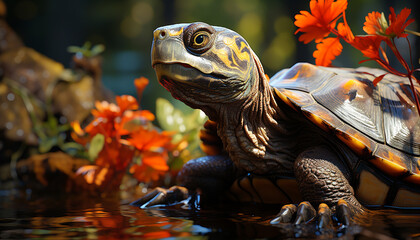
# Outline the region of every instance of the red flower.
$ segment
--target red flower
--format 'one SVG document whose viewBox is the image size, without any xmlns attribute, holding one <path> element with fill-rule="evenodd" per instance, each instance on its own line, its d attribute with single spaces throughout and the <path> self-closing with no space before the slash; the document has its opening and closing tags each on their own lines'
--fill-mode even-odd
<svg viewBox="0 0 420 240">
<path fill-rule="evenodd" d="M 405 8 L 396 17 L 394 9 L 391 7 L 390 9 L 391 13 L 389 16 L 389 26 L 386 30 L 386 34 L 391 37 L 399 37 L 397 38 L 403 37 L 407 37 L 408 33 L 404 33 L 405 28 L 415 20 L 411 19 L 407 20 L 407 19 L 411 12 L 411 9 Z"/>
<path fill-rule="evenodd" d="M 369 13 L 364 24 L 363 30 L 368 34 L 373 35 L 380 35 L 385 36 L 391 38 L 398 37 L 398 38 L 402 37 L 406 37 L 409 35 L 404 32 L 406 27 L 414 21 L 414 19 L 407 19 L 411 12 L 411 9 L 405 8 L 397 16 L 395 13 L 394 8 L 390 7 L 389 24 L 388 24 L 383 13 L 375 12 Z"/>
<path fill-rule="evenodd" d="M 299 37 L 299 41 L 302 41 L 306 44 L 313 40 L 316 42 L 320 42 L 325 37 L 329 35 L 332 30 L 335 26 L 338 18 L 344 11 L 347 7 L 347 0 L 311 0 L 310 5 L 311 12 L 305 11 L 301 11 L 300 14 L 295 15 L 296 22 L 295 20 L 294 24 L 300 28 L 294 33 L 302 32 L 303 34 Z"/>
<path fill-rule="evenodd" d="M 354 40 L 351 43 L 352 46 L 361 51 L 364 55 L 366 57 L 370 59 L 376 60 L 380 59 L 379 51 L 381 42 L 385 39 L 381 36 L 375 35 L 367 35 L 363 36 L 356 36 Z"/>
<path fill-rule="evenodd" d="M 298 29 L 295 33 L 301 32 L 303 33 L 298 39 L 306 44 L 313 40 L 318 43 L 317 49 L 313 54 L 316 60 L 316 65 L 329 66 L 332 60 L 342 52 L 342 46 L 339 40 L 343 39 L 354 47 L 362 52 L 368 59 L 364 61 L 374 60 L 389 72 L 399 76 L 406 77 L 410 80 L 410 87 L 414 93 L 413 79 L 420 83 L 412 74 L 416 71 L 414 67 L 409 65 L 399 52 L 394 41 L 395 37 L 401 38 L 402 37 L 407 38 L 408 34 L 405 32 L 415 33 L 415 32 L 404 29 L 415 20 L 413 19 L 408 19 L 412 9 L 405 8 L 397 15 L 391 6 L 388 24 L 383 13 L 375 12 L 369 13 L 364 24 L 363 30 L 370 35 L 360 36 L 354 36 L 347 23 L 345 16 L 345 10 L 347 6 L 347 1 L 343 0 L 338 0 L 334 2 L 333 0 L 311 0 L 310 4 L 311 12 L 303 11 L 295 16 L 296 21 L 294 22 Z M 401 72 L 397 70 L 390 65 L 385 50 L 380 46 L 383 41 L 387 44 L 398 60 L 407 72 Z M 374 85 L 381 81 L 385 75 L 381 75 L 374 78 Z M 420 113 L 420 102 L 414 94 L 418 112 Z M 342 16 L 344 23 L 338 23 L 337 28 L 335 28 L 337 20 Z M 336 37 L 326 38 L 330 33 L 336 34 Z M 409 40 L 407 39 L 408 45 L 411 51 Z M 410 62 L 412 57 L 410 52 Z"/>
</svg>

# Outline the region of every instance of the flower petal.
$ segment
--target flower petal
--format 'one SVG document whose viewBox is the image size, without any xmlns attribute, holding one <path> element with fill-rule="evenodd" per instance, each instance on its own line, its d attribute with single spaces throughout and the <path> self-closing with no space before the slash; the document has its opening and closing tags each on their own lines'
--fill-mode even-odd
<svg viewBox="0 0 420 240">
<path fill-rule="evenodd" d="M 149 81 L 148 79 L 144 77 L 141 77 L 134 80 L 134 85 L 135 85 L 139 101 L 141 99 L 143 94 L 144 90 L 149 83 Z"/>
<path fill-rule="evenodd" d="M 316 65 L 323 66 L 330 66 L 332 61 L 336 58 L 336 56 L 340 55 L 343 47 L 342 46 L 339 40 L 339 38 L 327 38 L 322 41 L 322 42 L 317 44 L 317 49 L 313 54 L 316 60 Z"/>
<path fill-rule="evenodd" d="M 381 31 L 382 29 L 379 19 L 381 18 L 381 13 L 375 11 L 370 13 L 365 18 L 366 21 L 365 21 L 363 29 L 367 34 L 374 35 Z"/>
<path fill-rule="evenodd" d="M 313 40 L 317 42 L 321 42 L 323 38 L 327 36 L 335 26 L 338 17 L 344 12 L 347 7 L 347 0 L 311 0 L 310 5 L 311 13 L 307 11 L 300 11 L 300 14 L 295 15 L 295 20 L 294 24 L 299 28 L 295 33 L 302 32 L 303 34 L 299 37 L 299 41 L 302 41 L 306 44 Z"/>
<path fill-rule="evenodd" d="M 379 50 L 381 42 L 387 38 L 379 35 L 366 35 L 364 36 L 356 36 L 353 42 L 352 41 L 352 46 L 361 51 L 365 57 L 372 59 L 380 59 Z"/>
<path fill-rule="evenodd" d="M 389 16 L 389 20 L 390 24 L 386 31 L 386 34 L 391 36 L 395 36 L 399 38 L 402 37 L 406 37 L 409 35 L 408 34 L 404 32 L 405 28 L 415 20 L 411 19 L 407 20 L 407 19 L 411 12 L 411 9 L 406 8 L 402 9 L 400 13 L 396 16 L 395 17 L 395 12 L 393 8 L 391 7 L 390 9 L 391 13 Z"/>
<path fill-rule="evenodd" d="M 133 96 L 129 95 L 121 95 L 123 96 L 118 96 L 116 97 L 116 101 L 120 109 L 121 113 L 122 113 L 127 110 L 135 110 L 139 108 L 139 106 L 136 99 Z"/>
</svg>

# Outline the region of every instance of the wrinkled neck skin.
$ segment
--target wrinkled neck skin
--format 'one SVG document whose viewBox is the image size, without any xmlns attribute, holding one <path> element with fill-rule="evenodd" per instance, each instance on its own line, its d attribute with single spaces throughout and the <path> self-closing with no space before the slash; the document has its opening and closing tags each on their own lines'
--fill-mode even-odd
<svg viewBox="0 0 420 240">
<path fill-rule="evenodd" d="M 239 169 L 248 172 L 258 174 L 280 174 L 287 176 L 293 174 L 293 163 L 296 158 L 296 152 L 297 138 L 291 135 L 295 135 L 298 128 L 293 126 L 293 121 L 278 104 L 274 91 L 269 85 L 268 81 L 262 74 L 256 73 L 250 76 L 257 79 L 250 79 L 254 86 L 250 86 L 249 93 L 239 101 L 223 104 L 219 104 L 217 110 L 208 112 L 210 118 L 218 123 L 218 134 L 222 140 L 226 150 L 229 154 L 232 160 Z"/>
</svg>

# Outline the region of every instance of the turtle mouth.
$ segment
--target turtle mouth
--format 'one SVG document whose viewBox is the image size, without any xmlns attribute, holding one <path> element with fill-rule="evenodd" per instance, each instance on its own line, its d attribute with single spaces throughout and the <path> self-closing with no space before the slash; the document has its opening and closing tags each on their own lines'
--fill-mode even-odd
<svg viewBox="0 0 420 240">
<path fill-rule="evenodd" d="M 209 81 L 212 82 L 219 80 L 220 81 L 225 81 L 228 77 L 221 74 L 213 73 L 207 74 L 201 70 L 187 63 L 183 62 L 167 62 L 155 61 L 152 65 L 156 73 L 160 82 L 164 79 L 168 79 L 173 82 L 178 82 L 187 83 L 191 85 L 201 85 L 203 84 L 207 86 Z"/>
<path fill-rule="evenodd" d="M 180 62 L 171 62 L 167 63 L 169 62 L 155 61 L 157 62 L 153 62 L 152 67 L 152 68 L 156 69 L 156 66 L 161 64 L 166 65 L 179 65 L 185 68 L 194 68 L 194 67 L 186 63 Z"/>
<path fill-rule="evenodd" d="M 175 91 L 179 91 L 187 86 L 198 88 L 200 88 L 200 80 L 205 74 L 201 72 L 201 71 L 186 63 L 178 62 L 170 62 L 172 63 L 164 62 L 156 62 L 152 65 L 157 75 L 158 80 L 161 85 L 171 92 Z"/>
</svg>

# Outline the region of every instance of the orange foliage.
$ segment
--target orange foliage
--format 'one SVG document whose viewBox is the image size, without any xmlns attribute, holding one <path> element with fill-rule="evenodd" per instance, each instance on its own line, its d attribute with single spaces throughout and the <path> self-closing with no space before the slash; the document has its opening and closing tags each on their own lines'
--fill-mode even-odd
<svg viewBox="0 0 420 240">
<path fill-rule="evenodd" d="M 138 97 L 138 99 L 141 99 L 143 94 L 143 92 L 145 88 L 149 83 L 149 81 L 148 79 L 144 77 L 141 77 L 134 80 L 134 84 L 136 88 Z"/>
<path fill-rule="evenodd" d="M 310 5 L 311 12 L 303 11 L 295 16 L 295 24 L 298 28 L 295 33 L 301 32 L 303 33 L 298 39 L 306 44 L 313 40 L 317 43 L 317 49 L 314 53 L 317 65 L 326 66 L 331 65 L 331 61 L 341 53 L 342 47 L 338 40 L 342 39 L 361 51 L 366 56 L 375 61 L 381 61 L 381 66 L 388 65 L 387 60 L 383 61 L 379 55 L 381 42 L 384 41 L 389 45 L 393 44 L 389 39 L 395 37 L 407 37 L 405 29 L 414 19 L 407 20 L 411 10 L 406 8 L 403 9 L 400 14 L 396 15 L 392 6 L 390 9 L 391 13 L 389 16 L 389 26 L 382 14 L 378 12 L 369 13 L 363 28 L 365 32 L 369 34 L 368 36 L 358 36 L 354 37 L 347 23 L 345 16 L 345 11 L 347 7 L 347 0 L 311 0 Z M 335 34 L 337 39 L 333 38 L 327 38 L 331 34 Z M 335 24 L 341 18 L 343 18 L 343 23 Z M 387 70 L 393 69 L 388 66 Z M 398 60 L 404 61 L 402 58 Z"/>
<path fill-rule="evenodd" d="M 385 30 L 387 29 L 383 29 L 383 25 L 379 23 L 379 18 L 380 20 L 382 16 L 381 13 L 377 12 L 374 11 L 374 12 L 367 14 L 369 15 L 365 17 L 365 21 L 363 29 L 366 33 L 372 35 L 376 34 L 385 33 Z"/>
<path fill-rule="evenodd" d="M 414 69 L 414 66 L 407 63 L 400 53 L 395 44 L 394 38 L 406 38 L 410 52 L 410 62 L 412 62 L 411 50 L 411 46 L 407 37 L 406 27 L 414 21 L 414 19 L 408 19 L 412 9 L 405 8 L 397 15 L 391 6 L 387 23 L 384 13 L 375 12 L 369 13 L 365 20 L 363 30 L 369 35 L 359 36 L 354 36 L 347 23 L 345 15 L 345 11 L 347 7 L 347 0 L 310 0 L 310 6 L 311 12 L 305 11 L 300 11 L 300 14 L 295 15 L 295 24 L 298 28 L 295 34 L 302 31 L 302 34 L 298 39 L 306 44 L 314 40 L 317 44 L 317 49 L 313 54 L 317 65 L 326 66 L 330 66 L 332 61 L 341 54 L 342 48 L 340 41 L 342 39 L 354 47 L 362 52 L 364 56 L 368 58 L 366 61 L 374 60 L 389 72 L 399 76 L 406 77 L 410 80 L 410 86 L 413 93 L 414 91 L 413 79 L 420 83 L 420 81 L 414 77 L 413 73 L 420 70 L 420 69 Z M 388 60 L 386 52 L 381 46 L 382 42 L 386 43 L 406 72 L 402 72 L 391 66 Z M 384 75 L 376 77 L 373 81 L 375 85 L 383 79 Z M 420 102 L 415 94 L 415 100 L 418 111 L 420 115 Z M 337 35 L 335 37 L 327 37 L 331 34 Z M 343 22 L 337 23 L 342 18 Z"/>
<path fill-rule="evenodd" d="M 382 38 L 380 36 L 374 35 L 367 35 L 365 36 L 356 36 L 352 43 L 354 47 L 361 51 L 364 55 L 365 56 L 371 59 L 380 59 L 379 51 L 381 42 L 382 42 Z"/>
<path fill-rule="evenodd" d="M 306 11 L 302 11 L 295 16 L 296 21 L 293 23 L 298 27 L 299 27 L 295 34 L 299 32 L 303 33 L 298 39 L 306 44 L 313 40 L 316 42 L 321 42 L 323 38 L 327 37 L 334 28 L 336 24 L 337 19 L 342 12 L 347 8 L 347 0 L 339 0 L 334 2 L 334 0 L 312 0 L 310 3 L 311 12 Z"/>
<path fill-rule="evenodd" d="M 343 48 L 339 40 L 339 38 L 325 38 L 321 43 L 317 44 L 317 49 L 313 54 L 316 60 L 316 64 L 319 65 L 330 65 L 333 58 L 334 60 L 336 56 L 337 56 L 341 54 L 342 48 Z"/>
<path fill-rule="evenodd" d="M 389 16 L 389 20 L 390 24 L 388 28 L 386 30 L 386 34 L 390 36 L 391 37 L 398 37 L 398 38 L 402 37 L 406 37 L 409 35 L 406 33 L 404 33 L 405 28 L 415 20 L 411 19 L 407 20 L 407 19 L 411 12 L 411 9 L 405 8 L 401 10 L 400 15 L 399 13 L 397 17 L 395 14 L 395 10 L 391 7 L 390 9 L 391 13 Z"/>
<path fill-rule="evenodd" d="M 150 112 L 146 110 L 139 110 L 139 105 L 137 101 L 134 97 L 128 95 L 116 96 L 116 103 L 111 103 L 104 101 L 95 103 L 96 109 L 92 110 L 93 119 L 83 130 L 78 122 L 72 122 L 73 131 L 72 138 L 81 144 L 88 146 L 95 135 L 100 134 L 104 135 L 104 141 L 103 145 L 95 159 L 95 166 L 87 166 L 77 171 L 77 174 L 83 176 L 85 183 L 95 185 L 99 187 L 103 185 L 111 178 L 109 175 L 111 173 L 115 175 L 125 171 L 129 167 L 132 174 L 140 181 L 147 182 L 153 180 L 158 180 L 161 175 L 170 169 L 167 164 L 168 155 L 168 151 L 171 147 L 171 135 L 166 132 L 158 132 L 150 122 L 154 120 L 155 116 Z M 142 93 L 149 81 L 145 78 L 140 78 L 135 80 L 135 84 L 138 93 Z M 133 160 L 136 157 L 140 157 L 140 163 L 134 163 Z"/>
</svg>

